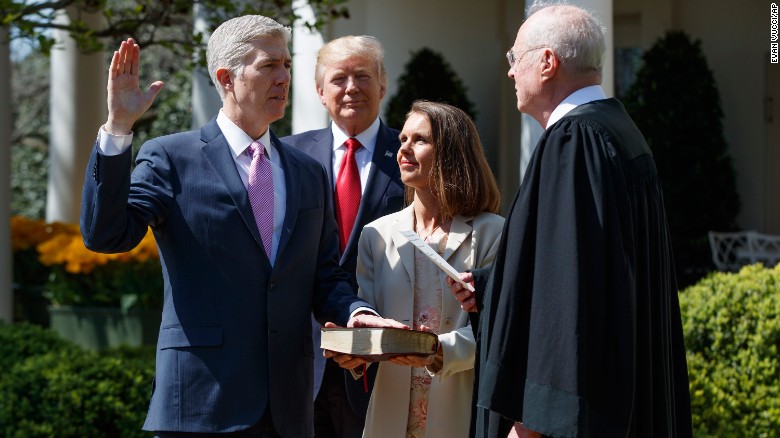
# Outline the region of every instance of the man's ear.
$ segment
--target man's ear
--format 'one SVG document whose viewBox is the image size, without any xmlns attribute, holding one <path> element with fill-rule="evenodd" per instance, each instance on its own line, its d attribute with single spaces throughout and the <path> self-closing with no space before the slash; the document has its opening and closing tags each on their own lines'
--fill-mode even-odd
<svg viewBox="0 0 780 438">
<path fill-rule="evenodd" d="M 543 79 L 544 80 L 548 80 L 553 78 L 557 73 L 558 69 L 560 65 L 557 57 L 553 51 L 549 48 L 544 48 L 541 56 L 540 63 L 540 73 Z"/>
<path fill-rule="evenodd" d="M 233 90 L 233 84 L 231 72 L 226 68 L 219 68 L 216 72 L 216 77 L 219 84 L 222 88 L 229 92 Z"/>
<path fill-rule="evenodd" d="M 327 108 L 327 103 L 324 96 L 324 89 L 321 85 L 317 84 L 316 85 L 316 91 L 319 97 L 322 104 Z"/>
</svg>

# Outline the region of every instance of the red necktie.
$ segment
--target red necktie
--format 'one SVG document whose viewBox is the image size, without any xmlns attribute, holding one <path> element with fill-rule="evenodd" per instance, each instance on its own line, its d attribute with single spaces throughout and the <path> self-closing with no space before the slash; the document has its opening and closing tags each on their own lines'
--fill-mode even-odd
<svg viewBox="0 0 780 438">
<path fill-rule="evenodd" d="M 355 157 L 355 152 L 362 146 L 358 140 L 354 138 L 350 138 L 344 143 L 347 149 L 341 164 L 336 182 L 335 199 L 336 218 L 339 230 L 339 239 L 340 247 L 343 252 L 349 239 L 356 217 L 360 203 L 361 197 L 361 184 L 360 177 Z"/>
</svg>

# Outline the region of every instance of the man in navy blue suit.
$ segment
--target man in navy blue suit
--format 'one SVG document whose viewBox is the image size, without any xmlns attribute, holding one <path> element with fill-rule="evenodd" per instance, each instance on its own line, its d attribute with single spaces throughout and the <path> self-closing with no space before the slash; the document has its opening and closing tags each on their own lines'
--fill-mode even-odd
<svg viewBox="0 0 780 438">
<path fill-rule="evenodd" d="M 130 38 L 114 53 L 108 77 L 108 120 L 101 128 L 89 162 L 83 195 L 81 229 L 88 248 L 104 252 L 126 251 L 137 245 L 150 225 L 160 251 L 164 281 L 164 305 L 157 349 L 155 382 L 145 428 L 160 437 L 201 436 L 226 433 L 243 436 L 300 437 L 313 436 L 311 313 L 320 321 L 350 326 L 403 325 L 379 317 L 368 305 L 355 297 L 347 275 L 339 266 L 339 243 L 332 207 L 332 188 L 321 163 L 279 142 L 268 125 L 283 116 L 290 82 L 289 29 L 264 16 L 243 16 L 224 22 L 210 37 L 207 54 L 209 71 L 224 103 L 218 116 L 200 129 L 153 139 L 142 146 L 131 174 L 131 126 L 147 110 L 163 85 L 158 80 L 143 93 L 138 86 L 139 47 Z"/>
<path fill-rule="evenodd" d="M 397 130 L 387 127 L 379 118 L 380 105 L 386 91 L 386 77 L 383 48 L 379 41 L 370 36 L 345 36 L 325 44 L 318 53 L 315 74 L 316 89 L 332 120 L 331 126 L 282 138 L 285 142 L 315 158 L 326 168 L 336 199 L 335 212 L 341 238 L 340 266 L 349 274 L 353 290 L 357 293 L 355 274 L 357 257 L 357 244 L 362 228 L 368 223 L 380 217 L 400 210 L 403 206 L 404 189 L 396 159 L 396 155 L 400 144 Z M 315 431 L 318 438 L 358 438 L 362 436 L 369 396 L 376 367 L 367 382 L 356 381 L 331 360 L 325 360 L 319 349 L 319 331 L 315 320 L 314 324 L 315 364 L 315 395 L 314 417 Z M 338 183 L 345 180 L 345 169 L 348 159 L 347 139 L 357 140 L 360 145 L 354 153 L 355 164 L 359 177 L 352 183 L 360 194 L 359 208 L 339 216 Z"/>
</svg>

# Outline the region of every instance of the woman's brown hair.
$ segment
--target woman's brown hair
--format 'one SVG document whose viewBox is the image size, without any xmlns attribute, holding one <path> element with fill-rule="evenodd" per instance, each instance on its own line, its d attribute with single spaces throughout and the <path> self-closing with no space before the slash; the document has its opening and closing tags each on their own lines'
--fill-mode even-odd
<svg viewBox="0 0 780 438">
<path fill-rule="evenodd" d="M 478 132 L 472 120 L 465 112 L 454 106 L 442 103 L 419 100 L 413 103 L 407 117 L 412 114 L 421 114 L 429 121 L 434 149 L 431 172 L 429 176 L 431 191 L 440 204 L 441 221 L 446 221 L 457 215 L 474 216 L 482 212 L 497 213 L 500 207 L 500 192 L 494 175 L 488 164 Z M 407 186 L 406 195 L 407 204 L 411 202 L 414 190 Z"/>
</svg>

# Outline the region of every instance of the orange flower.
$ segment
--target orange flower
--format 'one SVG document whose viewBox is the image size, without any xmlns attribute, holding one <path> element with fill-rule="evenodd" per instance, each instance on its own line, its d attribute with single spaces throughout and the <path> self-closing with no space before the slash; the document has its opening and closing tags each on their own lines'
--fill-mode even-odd
<svg viewBox="0 0 780 438">
<path fill-rule="evenodd" d="M 114 254 L 101 254 L 89 250 L 85 247 L 78 225 L 62 223 L 51 223 L 20 217 L 12 217 L 12 242 L 15 260 L 14 280 L 44 283 L 52 303 L 108 306 L 118 306 L 122 301 L 122 297 L 129 295 L 137 297 L 136 305 L 146 308 L 159 308 L 161 304 L 162 276 L 160 270 L 159 255 L 151 228 L 132 251 Z M 16 262 L 26 260 L 30 263 Z M 32 266 L 26 270 L 21 268 Z"/>
<path fill-rule="evenodd" d="M 51 224 L 50 228 L 53 236 L 36 246 L 40 261 L 44 266 L 64 265 L 67 272 L 75 274 L 87 274 L 91 272 L 98 266 L 104 265 L 113 260 L 125 263 L 142 263 L 148 260 L 159 258 L 156 245 L 150 229 L 139 245 L 129 252 L 113 254 L 105 254 L 93 252 L 85 247 L 77 226 L 62 224 Z"/>
<path fill-rule="evenodd" d="M 79 234 L 78 226 L 70 224 L 55 222 L 48 224 L 41 220 L 31 219 L 19 216 L 15 216 L 11 218 L 12 246 L 14 251 L 21 250 L 36 246 L 60 234 Z"/>
</svg>

